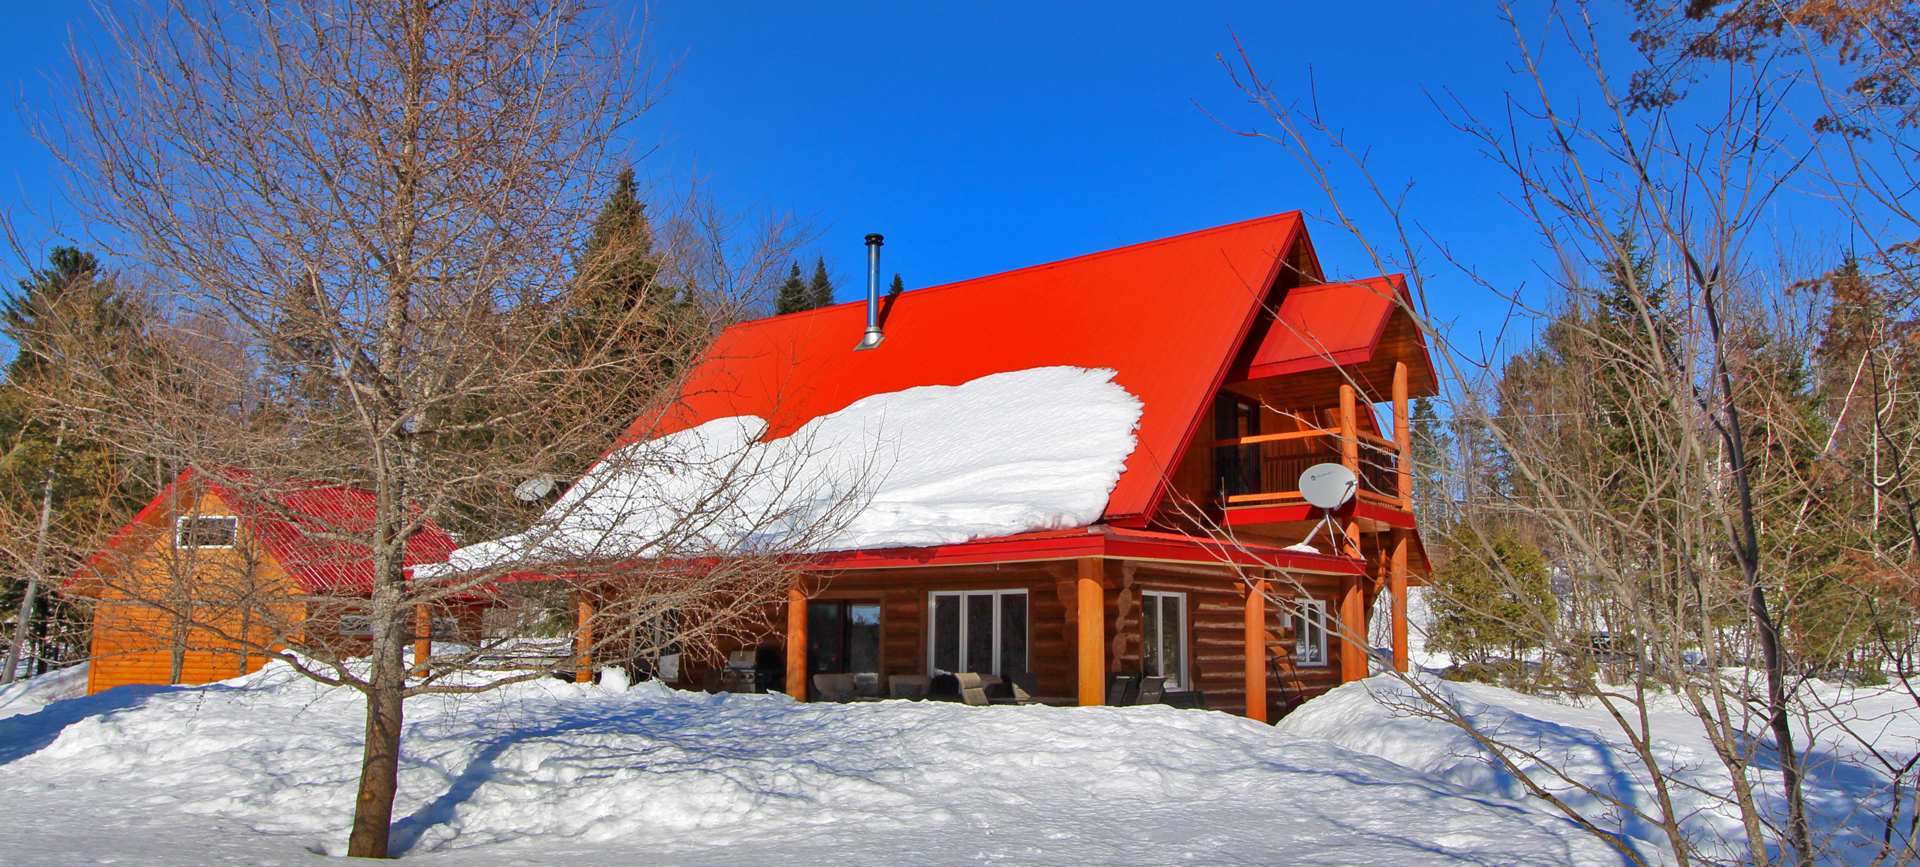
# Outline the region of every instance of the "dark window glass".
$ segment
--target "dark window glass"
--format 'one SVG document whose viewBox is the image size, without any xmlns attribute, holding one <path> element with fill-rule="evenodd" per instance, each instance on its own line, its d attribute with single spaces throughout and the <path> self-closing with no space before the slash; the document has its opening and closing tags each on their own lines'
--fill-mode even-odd
<svg viewBox="0 0 1920 867">
<path fill-rule="evenodd" d="M 999 674 L 1005 675 L 1010 670 L 1028 671 L 1027 646 L 1028 635 L 1027 626 L 1027 598 L 1025 594 L 1011 593 L 1000 596 L 1001 614 L 1001 654 Z"/>
<path fill-rule="evenodd" d="M 991 673 L 993 664 L 993 634 L 994 620 L 993 613 L 994 597 L 990 594 L 968 594 L 967 599 L 967 626 L 965 671 Z"/>
<path fill-rule="evenodd" d="M 845 671 L 845 655 L 843 627 L 841 620 L 842 603 L 832 602 L 814 602 L 808 604 L 808 673 L 837 673 Z"/>
<path fill-rule="evenodd" d="M 1143 669 L 1148 675 L 1162 676 L 1166 673 L 1163 667 L 1161 649 L 1161 625 L 1160 610 L 1162 597 L 1155 595 L 1145 595 L 1143 601 L 1142 627 L 1143 637 Z"/>
<path fill-rule="evenodd" d="M 854 673 L 874 673 L 879 671 L 880 641 L 880 606 L 876 604 L 849 604 L 847 608 L 847 645 L 848 671 Z"/>
<path fill-rule="evenodd" d="M 958 596 L 943 595 L 934 597 L 934 631 L 933 667 L 941 671 L 958 672 L 962 670 L 960 666 L 960 602 Z"/>
<path fill-rule="evenodd" d="M 1162 596 L 1160 621 L 1164 664 L 1163 674 L 1170 679 L 1166 682 L 1171 686 L 1184 688 L 1182 683 L 1184 648 L 1181 643 L 1184 596 Z"/>
<path fill-rule="evenodd" d="M 179 519 L 176 528 L 176 546 L 180 548 L 233 547 L 237 536 L 237 517 L 188 517 Z"/>
</svg>

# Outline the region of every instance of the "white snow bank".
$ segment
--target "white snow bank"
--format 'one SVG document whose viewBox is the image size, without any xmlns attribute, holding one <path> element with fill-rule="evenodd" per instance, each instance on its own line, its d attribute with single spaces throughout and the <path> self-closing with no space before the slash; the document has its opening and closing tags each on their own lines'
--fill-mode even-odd
<svg viewBox="0 0 1920 867">
<path fill-rule="evenodd" d="M 945 703 L 797 704 L 783 697 L 677 693 L 647 682 L 622 693 L 544 679 L 464 700 L 426 697 L 409 701 L 394 841 L 409 861 L 453 865 L 934 865 L 1000 862 L 1028 865 L 1305 864 L 1526 865 L 1619 863 L 1597 841 L 1531 805 L 1479 794 L 1387 762 L 1220 713 L 1164 708 L 969 707 Z M 37 730 L 34 715 L 0 722 L 0 745 L 21 734 L 47 745 L 11 760 L 0 750 L 0 810 L 34 817 L 34 833 L 0 835 L 0 864 L 29 865 L 119 861 L 154 865 L 306 863 L 307 851 L 340 852 L 350 820 L 363 716 L 359 696 L 299 680 L 277 665 L 223 684 L 114 697 L 121 689 L 73 702 L 92 713 L 65 713 Z"/>
<path fill-rule="evenodd" d="M 1666 841 L 1659 827 L 1604 807 L 1601 799 L 1581 789 L 1608 793 L 1653 816 L 1661 815 L 1649 774 L 1607 711 L 1596 703 L 1563 702 L 1483 684 L 1445 682 L 1429 677 L 1423 679 L 1492 737 L 1525 750 L 1539 759 L 1518 759 L 1521 770 L 1609 830 L 1623 835 L 1657 861 Z M 1840 863 L 1869 863 L 1880 829 L 1860 807 L 1887 793 L 1887 780 L 1837 760 L 1859 749 L 1844 742 L 1831 723 L 1843 719 L 1885 754 L 1902 761 L 1920 749 L 1920 712 L 1902 686 L 1859 688 L 1813 683 L 1804 697 L 1828 708 L 1815 716 L 1829 721 L 1799 733 L 1798 747 L 1808 753 L 1808 809 L 1820 841 L 1832 844 L 1830 856 Z M 1421 706 L 1409 687 L 1390 677 L 1378 676 L 1334 690 L 1305 704 L 1280 722 L 1277 729 L 1296 736 L 1321 738 L 1348 749 L 1377 756 L 1482 793 L 1517 799 L 1528 797 L 1520 781 L 1491 765 L 1479 743 L 1451 724 L 1408 712 Z M 1702 724 L 1677 697 L 1661 694 L 1648 701 L 1653 754 L 1673 778 L 1674 813 L 1684 817 L 1682 827 L 1727 860 L 1736 861 L 1745 835 L 1736 810 L 1723 801 L 1732 788 L 1731 775 L 1716 757 Z M 1750 774 L 1766 808 L 1783 817 L 1777 761 L 1764 757 Z M 1548 766 L 1557 766 L 1568 779 L 1556 779 Z"/>
<path fill-rule="evenodd" d="M 1025 532 L 1080 527 L 1098 520 L 1132 450 L 1142 405 L 1103 369 L 1048 367 L 989 375 L 958 386 L 925 386 L 867 397 L 837 412 L 815 418 L 789 436 L 762 443 L 768 422 L 754 415 L 726 418 L 615 451 L 579 480 L 528 533 L 459 549 L 450 560 L 453 569 L 485 568 L 509 563 L 631 557 L 668 557 L 773 545 L 835 550 L 948 544 Z"/>
<path fill-rule="evenodd" d="M 86 690 L 89 664 L 81 663 L 0 687 L 0 718 L 35 712 L 51 702 L 83 696 Z"/>
</svg>

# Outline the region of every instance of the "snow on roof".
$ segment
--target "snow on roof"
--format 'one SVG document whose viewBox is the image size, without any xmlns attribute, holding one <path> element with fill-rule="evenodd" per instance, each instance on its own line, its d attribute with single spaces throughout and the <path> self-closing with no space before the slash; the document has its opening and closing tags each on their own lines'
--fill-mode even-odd
<svg viewBox="0 0 1920 867">
<path fill-rule="evenodd" d="M 757 416 L 733 416 L 616 449 L 578 481 L 529 532 L 456 550 L 448 565 L 461 570 L 584 560 L 685 557 L 730 550 L 798 548 L 821 551 L 941 545 L 1034 531 L 1081 527 L 1097 522 L 1134 446 L 1143 403 L 1114 381 L 1113 370 L 1055 366 L 994 374 L 954 386 L 923 386 L 864 397 L 841 410 L 812 419 L 787 436 L 763 441 L 769 422 Z"/>
<path fill-rule="evenodd" d="M 643 417 L 630 429 L 628 441 L 647 439 L 729 417 L 751 415 L 765 419 L 776 438 L 867 396 L 929 385 L 958 385 L 990 374 L 1059 365 L 1116 370 L 1115 381 L 1145 404 L 1134 449 L 1104 511 L 1107 522 L 1141 520 L 1152 511 L 1236 353 L 1290 259 L 1316 269 L 1300 215 L 1294 211 L 950 284 L 911 290 L 882 301 L 886 341 L 869 351 L 853 351 L 865 325 L 865 303 L 855 302 L 735 324 L 722 334 L 694 368 L 677 398 L 663 415 Z"/>
</svg>

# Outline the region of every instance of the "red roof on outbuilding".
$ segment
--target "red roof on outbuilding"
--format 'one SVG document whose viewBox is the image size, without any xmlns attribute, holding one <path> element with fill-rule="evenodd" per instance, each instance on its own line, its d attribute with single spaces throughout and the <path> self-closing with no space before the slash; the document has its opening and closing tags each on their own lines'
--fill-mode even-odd
<svg viewBox="0 0 1920 867">
<path fill-rule="evenodd" d="M 975 279 L 907 292 L 886 301 L 884 343 L 874 350 L 854 351 L 865 325 L 865 301 L 736 324 L 721 335 L 689 377 L 676 404 L 665 415 L 635 423 L 625 441 L 651 438 L 729 416 L 756 415 L 770 420 L 769 439 L 784 436 L 808 421 L 865 397 L 924 385 L 956 385 L 995 373 L 1058 365 L 1114 369 L 1116 382 L 1144 402 L 1137 445 L 1108 501 L 1107 520 L 1141 517 L 1150 512 L 1210 400 L 1296 244 L 1305 240 L 1297 211 Z"/>
<path fill-rule="evenodd" d="M 317 593 L 364 592 L 371 587 L 372 566 L 368 547 L 333 536 L 365 532 L 371 525 L 375 503 L 374 493 L 364 489 L 316 484 L 277 495 L 279 509 L 270 508 L 241 490 L 248 485 L 243 474 L 217 479 L 189 468 L 181 473 L 108 542 L 107 550 L 91 557 L 82 574 L 101 567 L 109 552 L 161 526 L 194 485 L 203 485 L 229 504 L 245 521 L 245 530 L 259 539 L 269 554 L 304 592 Z M 432 521 L 408 540 L 405 566 L 444 562 L 456 546 L 455 541 Z"/>
</svg>

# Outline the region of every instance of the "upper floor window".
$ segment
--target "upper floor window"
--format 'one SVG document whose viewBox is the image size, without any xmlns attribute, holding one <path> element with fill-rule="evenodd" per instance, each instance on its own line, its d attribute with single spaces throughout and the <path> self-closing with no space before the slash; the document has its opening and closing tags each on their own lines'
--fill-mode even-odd
<svg viewBox="0 0 1920 867">
<path fill-rule="evenodd" d="M 178 518 L 175 525 L 175 547 L 182 549 L 213 548 L 232 548 L 237 540 L 237 516 L 191 516 Z"/>
</svg>

